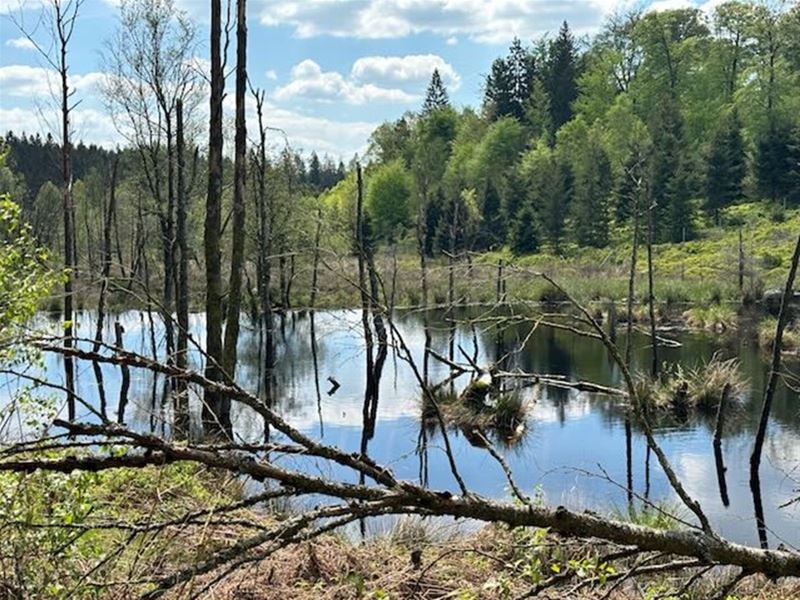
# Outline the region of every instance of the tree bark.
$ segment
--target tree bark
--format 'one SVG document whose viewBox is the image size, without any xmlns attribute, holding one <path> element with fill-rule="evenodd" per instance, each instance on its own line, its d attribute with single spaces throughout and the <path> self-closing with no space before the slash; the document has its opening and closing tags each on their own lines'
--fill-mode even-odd
<svg viewBox="0 0 800 600">
<path fill-rule="evenodd" d="M 221 21 L 221 0 L 211 0 L 210 44 L 211 52 L 211 77 L 208 170 L 208 183 L 204 232 L 204 245 L 206 268 L 206 362 L 205 369 L 206 377 L 213 381 L 221 381 L 223 376 L 222 365 L 223 354 L 222 337 L 222 318 L 221 250 L 220 246 L 223 161 L 223 118 L 224 76 L 222 64 L 221 43 L 222 28 Z M 229 415 L 223 409 L 223 398 L 213 390 L 206 389 L 204 396 L 203 419 L 205 432 L 212 434 L 226 432 L 230 427 Z"/>
<path fill-rule="evenodd" d="M 246 181 L 246 159 L 247 133 L 245 111 L 245 99 L 247 88 L 247 41 L 246 0 L 237 0 L 237 52 L 235 98 L 235 124 L 234 183 L 231 266 L 228 295 L 227 314 L 225 329 L 223 368 L 227 377 L 234 379 L 237 360 L 237 343 L 239 334 L 242 293 L 242 275 L 244 268 L 245 223 L 246 211 L 245 201 Z"/>
<path fill-rule="evenodd" d="M 176 293 L 177 321 L 178 325 L 177 340 L 176 363 L 179 368 L 187 368 L 187 363 L 189 324 L 189 312 L 188 267 L 189 263 L 187 233 L 187 206 L 188 202 L 185 177 L 185 138 L 183 104 L 182 100 L 178 98 L 176 106 L 177 198 L 176 244 L 178 251 L 178 283 Z M 179 382 L 176 387 L 175 410 L 175 430 L 180 435 L 188 434 L 188 406 L 187 387 Z"/>
</svg>

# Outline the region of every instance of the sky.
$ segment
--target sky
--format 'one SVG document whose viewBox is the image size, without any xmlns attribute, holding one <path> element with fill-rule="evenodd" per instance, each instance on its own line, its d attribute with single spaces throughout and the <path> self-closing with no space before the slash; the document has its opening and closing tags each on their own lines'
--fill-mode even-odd
<svg viewBox="0 0 800 600">
<path fill-rule="evenodd" d="M 630 0 L 248 0 L 248 70 L 251 84 L 266 91 L 265 117 L 267 125 L 285 133 L 273 132 L 272 148 L 287 143 L 307 156 L 312 151 L 346 161 L 366 150 L 370 134 L 379 123 L 420 107 L 432 70 L 438 67 L 454 106 L 479 106 L 484 78 L 494 59 L 505 52 L 514 35 L 525 41 L 556 33 L 565 19 L 578 37 L 595 33 L 610 14 L 630 4 Z M 57 132 L 58 115 L 52 104 L 53 72 L 14 22 L 22 21 L 26 28 L 35 27 L 43 0 L 0 0 L 0 132 Z M 73 120 L 76 139 L 111 147 L 123 141 L 105 106 L 98 87 L 103 78 L 102 57 L 118 25 L 118 0 L 84 0 L 70 48 L 70 76 L 79 102 Z M 209 0 L 175 0 L 176 8 L 187 12 L 198 28 L 197 58 L 200 65 L 207 61 Z M 652 9 L 690 5 L 690 0 L 642 1 Z M 229 77 L 227 104 L 232 107 L 234 80 Z"/>
</svg>

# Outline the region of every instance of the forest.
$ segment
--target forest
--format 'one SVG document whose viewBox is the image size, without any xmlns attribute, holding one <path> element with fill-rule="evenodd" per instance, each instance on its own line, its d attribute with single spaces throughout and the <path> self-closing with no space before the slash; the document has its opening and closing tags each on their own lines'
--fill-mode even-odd
<svg viewBox="0 0 800 600">
<path fill-rule="evenodd" d="M 248 44 L 260 14 L 248 0 L 207 0 L 200 23 L 175 0 L 123 0 L 115 4 L 114 32 L 98 52 L 103 74 L 94 90 L 118 132 L 117 145 L 85 144 L 75 133 L 74 116 L 81 102 L 70 62 L 90 1 L 47 0 L 1 15 L 55 75 L 46 134 L 12 129 L 0 142 L 0 598 L 542 598 L 800 599 L 800 297 L 796 284 L 800 250 L 800 4 L 788 2 L 729 0 L 693 8 L 619 7 L 592 34 L 576 33 L 566 19 L 557 31 L 528 40 L 513 36 L 506 51 L 492 61 L 472 107 L 454 102 L 442 71 L 432 68 L 418 107 L 380 124 L 352 158 L 299 147 L 273 121 L 270 93 L 257 85 Z"/>
</svg>

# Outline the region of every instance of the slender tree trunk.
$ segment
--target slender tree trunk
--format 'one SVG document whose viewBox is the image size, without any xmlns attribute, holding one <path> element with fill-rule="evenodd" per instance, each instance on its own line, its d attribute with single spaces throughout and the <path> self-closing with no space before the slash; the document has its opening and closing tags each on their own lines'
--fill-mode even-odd
<svg viewBox="0 0 800 600">
<path fill-rule="evenodd" d="M 176 243 L 178 251 L 178 283 L 176 292 L 177 324 L 178 322 L 176 361 L 177 366 L 182 369 L 187 368 L 187 362 L 189 326 L 189 308 L 188 269 L 189 261 L 187 235 L 187 197 L 185 177 L 185 141 L 183 103 L 180 98 L 176 104 L 177 193 L 176 204 L 177 212 L 176 235 Z M 175 430 L 178 435 L 188 435 L 188 406 L 187 387 L 184 381 L 180 381 L 177 385 L 177 392 L 175 400 Z"/>
<path fill-rule="evenodd" d="M 273 325 L 273 310 L 271 298 L 271 257 L 273 245 L 272 241 L 271 220 L 272 216 L 270 202 L 266 192 L 266 170 L 267 166 L 266 149 L 266 129 L 264 123 L 263 110 L 265 97 L 263 91 L 255 94 L 259 127 L 258 168 L 257 175 L 258 181 L 259 265 L 259 295 L 263 322 L 265 333 L 265 351 L 266 373 L 272 369 L 274 356 L 273 345 L 274 336 Z"/>
<path fill-rule="evenodd" d="M 208 169 L 208 184 L 204 232 L 206 272 L 206 357 L 205 376 L 212 381 L 223 381 L 222 365 L 223 352 L 222 339 L 222 318 L 221 250 L 220 246 L 223 161 L 223 120 L 222 105 L 225 86 L 221 50 L 221 0 L 211 0 L 210 44 L 211 52 L 211 78 Z M 203 419 L 205 432 L 212 433 L 226 432 L 229 428 L 229 414 L 224 414 L 221 395 L 207 390 L 204 395 Z"/>
<path fill-rule="evenodd" d="M 226 375 L 232 379 L 235 377 L 237 358 L 237 343 L 239 334 L 242 293 L 242 275 L 244 268 L 245 221 L 246 211 L 245 199 L 246 183 L 246 159 L 247 133 L 245 111 L 245 99 L 247 88 L 247 39 L 246 0 L 237 0 L 237 50 L 235 100 L 236 117 L 234 180 L 233 219 L 231 264 L 225 332 L 223 366 Z"/>
<path fill-rule="evenodd" d="M 62 164 L 64 246 L 64 261 L 65 271 L 63 316 L 64 332 L 64 347 L 69 350 L 73 345 L 73 323 L 74 319 L 73 304 L 73 279 L 76 271 L 74 209 L 72 193 L 72 166 L 70 128 L 70 91 L 68 77 L 67 50 L 69 35 L 66 31 L 65 16 L 61 13 L 61 3 L 54 3 L 56 14 L 56 24 L 59 36 L 61 93 Z M 75 417 L 75 376 L 73 359 L 65 354 L 64 358 L 65 382 L 67 393 L 68 418 L 71 422 Z"/>
<path fill-rule="evenodd" d="M 309 307 L 312 312 L 315 308 L 318 291 L 318 272 L 320 257 L 320 243 L 322 223 L 322 211 L 320 207 L 317 212 L 317 221 L 314 242 L 312 273 L 311 288 L 309 302 Z"/>
<path fill-rule="evenodd" d="M 428 304 L 427 258 L 425 248 L 426 216 L 426 199 L 424 193 L 420 200 L 420 205 L 417 220 L 417 244 L 420 264 L 421 284 L 421 291 L 422 295 L 421 302 L 422 306 L 423 324 L 425 340 L 423 362 L 423 380 L 426 386 L 428 382 L 429 360 L 429 353 L 432 342 L 429 323 Z"/>
<path fill-rule="evenodd" d="M 764 394 L 761 413 L 753 450 L 750 460 L 751 472 L 751 487 L 758 478 L 761 456 L 771 410 L 773 399 L 780 374 L 783 334 L 788 321 L 791 301 L 800 258 L 800 236 L 798 236 L 788 276 L 786 281 L 781 303 L 776 330 L 769 375 Z"/>
<path fill-rule="evenodd" d="M 658 341 L 656 331 L 656 323 L 654 303 L 654 279 L 652 255 L 653 238 L 654 234 L 653 211 L 653 206 L 651 202 L 648 208 L 648 226 L 647 249 L 648 275 L 648 300 L 652 353 L 651 374 L 653 378 L 657 377 L 659 373 Z"/>
<path fill-rule="evenodd" d="M 109 284 L 112 256 L 111 230 L 116 208 L 116 189 L 118 160 L 118 156 L 113 162 L 108 203 L 104 205 L 103 216 L 103 236 L 101 278 L 101 286 L 98 299 L 97 318 L 93 349 L 96 353 L 100 351 L 103 338 L 103 330 L 105 315 L 105 302 Z M 106 413 L 106 400 L 103 376 L 101 366 L 94 361 L 93 368 L 98 389 L 98 394 L 101 405 L 101 413 L 104 417 Z"/>
</svg>

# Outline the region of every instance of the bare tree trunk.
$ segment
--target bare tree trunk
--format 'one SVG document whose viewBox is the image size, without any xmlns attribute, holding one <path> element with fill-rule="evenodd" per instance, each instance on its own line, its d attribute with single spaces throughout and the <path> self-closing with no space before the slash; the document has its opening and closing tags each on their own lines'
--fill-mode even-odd
<svg viewBox="0 0 800 600">
<path fill-rule="evenodd" d="M 188 202 L 185 179 L 185 140 L 183 110 L 183 101 L 178 98 L 176 105 L 177 196 L 176 201 L 177 206 L 176 243 L 178 251 L 178 283 L 176 292 L 177 324 L 178 322 L 176 361 L 177 367 L 186 369 L 187 365 L 189 317 L 188 265 L 189 261 L 187 235 L 187 206 Z M 175 430 L 178 435 L 188 435 L 188 408 L 187 387 L 184 382 L 176 382 L 177 387 L 175 401 Z"/>
<path fill-rule="evenodd" d="M 118 401 L 117 423 L 124 424 L 125 409 L 128 401 L 128 393 L 130 385 L 130 373 L 128 365 L 122 363 L 121 368 L 121 378 L 120 393 Z M 123 338 L 124 328 L 119 321 L 115 321 L 114 325 L 115 337 L 115 346 L 120 351 L 124 350 L 123 343 Z"/>
<path fill-rule="evenodd" d="M 240 326 L 242 275 L 244 268 L 245 221 L 246 211 L 245 201 L 246 181 L 246 159 L 247 133 L 245 111 L 245 99 L 247 88 L 247 39 L 246 0 L 237 0 L 237 53 L 235 94 L 236 114 L 233 215 L 231 266 L 225 332 L 223 366 L 226 375 L 232 379 L 235 377 L 237 358 L 237 344 Z"/>
<path fill-rule="evenodd" d="M 263 91 L 255 93 L 259 129 L 258 168 L 257 172 L 258 184 L 258 229 L 259 253 L 258 257 L 259 273 L 259 280 L 258 285 L 262 316 L 265 332 L 265 344 L 266 348 L 265 357 L 267 372 L 272 368 L 274 355 L 273 348 L 274 333 L 273 328 L 273 310 L 271 296 L 271 257 L 273 244 L 272 239 L 272 213 L 266 191 L 266 129 L 264 124 L 263 109 L 265 96 Z"/>
<path fill-rule="evenodd" d="M 99 352 L 103 339 L 103 330 L 105 315 L 105 303 L 109 282 L 112 254 L 111 230 L 116 208 L 116 190 L 118 159 L 118 155 L 113 162 L 110 185 L 109 199 L 103 210 L 103 245 L 102 250 L 101 285 L 98 302 L 96 327 L 93 348 L 93 352 Z M 106 416 L 106 398 L 102 370 L 99 364 L 95 362 L 93 368 L 98 389 L 98 394 L 101 405 L 101 415 Z"/>
<path fill-rule="evenodd" d="M 432 342 L 430 330 L 428 308 L 427 259 L 425 249 L 426 211 L 426 199 L 423 194 L 421 199 L 417 219 L 417 242 L 420 266 L 421 280 L 421 288 L 422 296 L 421 300 L 425 341 L 423 360 L 423 380 L 426 386 L 428 382 L 429 360 L 429 354 Z"/>
<path fill-rule="evenodd" d="M 652 353 L 651 374 L 653 378 L 657 377 L 659 373 L 658 341 L 656 331 L 656 326 L 654 302 L 654 278 L 652 256 L 652 251 L 654 231 L 653 214 L 654 207 L 651 202 L 648 207 L 648 226 L 647 249 L 648 275 L 648 300 Z"/>
<path fill-rule="evenodd" d="M 63 316 L 64 330 L 64 346 L 66 350 L 73 346 L 73 323 L 74 319 L 73 308 L 73 280 L 76 268 L 75 245 L 75 222 L 72 192 L 72 167 L 70 125 L 70 117 L 71 111 L 67 56 L 68 45 L 76 15 L 69 19 L 62 11 L 62 3 L 53 1 L 55 20 L 59 46 L 59 65 L 61 85 L 62 168 L 63 198 L 64 256 L 65 271 Z M 65 385 L 67 392 L 68 418 L 71 422 L 75 417 L 75 377 L 73 358 L 64 355 Z"/>
<path fill-rule="evenodd" d="M 314 245 L 311 286 L 309 302 L 309 307 L 312 312 L 315 308 L 318 289 L 318 272 L 320 257 L 320 243 L 322 223 L 322 211 L 320 207 L 317 212 L 317 221 L 314 240 Z"/>
<path fill-rule="evenodd" d="M 769 376 L 765 390 L 761 413 L 753 450 L 750 460 L 751 471 L 750 478 L 751 490 L 759 484 L 759 470 L 763 445 L 767 430 L 773 399 L 780 373 L 783 335 L 789 316 L 789 305 L 791 300 L 800 258 L 800 236 L 798 236 L 783 294 L 777 324 Z"/>
<path fill-rule="evenodd" d="M 223 381 L 222 365 L 223 352 L 222 339 L 222 318 L 221 250 L 220 246 L 223 155 L 223 122 L 222 105 L 225 87 L 221 49 L 221 0 L 211 0 L 210 46 L 211 50 L 211 82 L 209 130 L 208 181 L 204 234 L 206 273 L 206 360 L 205 373 L 207 378 L 213 381 Z M 212 433 L 226 432 L 229 428 L 229 415 L 224 412 L 223 399 L 217 392 L 206 390 L 204 396 L 203 419 L 205 432 Z"/>
</svg>

